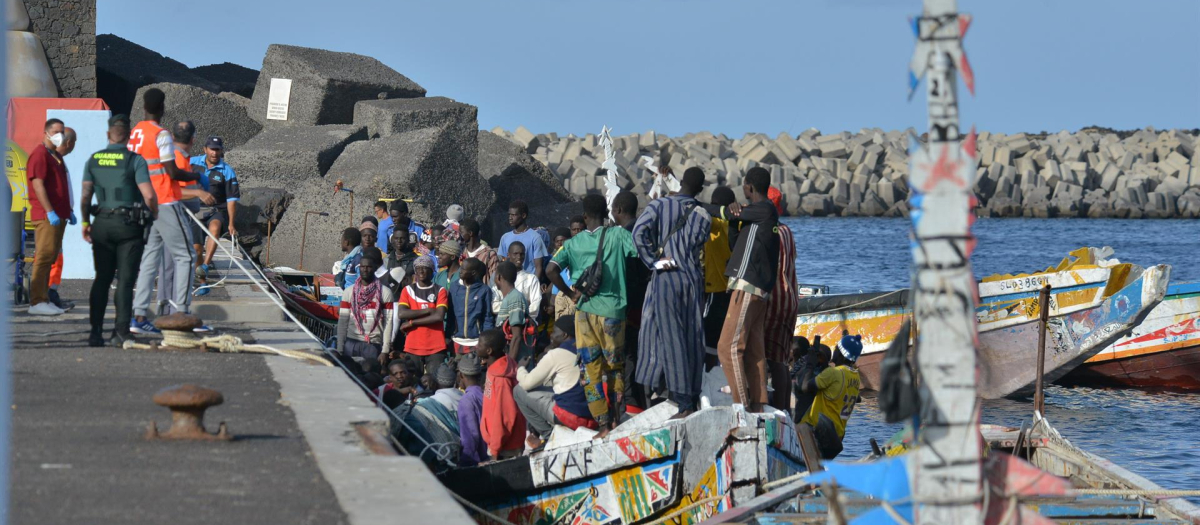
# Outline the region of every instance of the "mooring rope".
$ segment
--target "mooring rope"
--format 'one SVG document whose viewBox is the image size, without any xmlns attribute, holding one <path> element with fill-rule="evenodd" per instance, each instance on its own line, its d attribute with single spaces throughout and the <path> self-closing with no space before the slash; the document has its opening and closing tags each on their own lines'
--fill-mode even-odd
<svg viewBox="0 0 1200 525">
<path fill-rule="evenodd" d="M 810 472 L 807 471 L 789 476 L 773 481 L 762 484 L 761 489 L 765 492 L 769 491 L 775 487 L 788 484 L 801 479 L 810 475 Z"/>
<path fill-rule="evenodd" d="M 329 361 L 319 355 L 299 350 L 278 349 L 267 345 L 255 344 L 246 344 L 238 337 L 226 334 L 201 338 L 190 332 L 164 329 L 162 333 L 163 337 L 162 345 L 154 345 L 132 341 L 125 341 L 123 349 L 160 349 L 165 347 L 185 349 L 196 349 L 208 347 L 215 348 L 224 353 L 250 353 L 271 354 L 318 363 L 327 366 L 333 366 Z"/>
<path fill-rule="evenodd" d="M 222 250 L 226 255 L 257 287 L 275 303 L 277 307 L 306 334 L 315 341 L 324 347 L 322 340 L 316 336 L 296 318 L 294 314 L 283 305 L 277 297 L 269 291 L 267 287 L 261 283 L 242 265 L 241 261 L 219 242 L 219 239 L 212 235 L 201 221 L 188 209 L 184 207 L 184 210 L 209 238 L 214 240 L 216 246 Z M 237 239 L 233 239 L 233 243 L 237 246 Z"/>
<path fill-rule="evenodd" d="M 1130 496 L 1159 497 L 1200 497 L 1200 490 L 1147 489 L 1076 489 L 1069 492 L 1070 494 L 1083 495 L 1107 495 Z"/>
<path fill-rule="evenodd" d="M 384 404 L 364 383 L 341 362 L 330 348 L 325 347 L 324 342 L 303 324 L 282 302 L 285 298 L 277 291 L 264 285 L 243 266 L 241 260 L 237 258 L 226 248 L 219 241 L 191 211 L 185 208 L 183 209 L 201 229 L 258 288 L 265 295 L 298 327 L 309 337 L 320 346 L 326 357 L 321 363 L 331 366 L 336 365 L 372 399 L 376 401 L 377 405 L 394 420 L 406 429 L 429 449 L 432 448 L 438 455 L 438 459 L 452 467 L 458 466 L 449 457 L 448 447 L 430 443 L 423 438 L 392 409 Z M 262 345 L 243 345 L 239 347 L 249 352 L 259 348 L 276 354 L 280 350 Z M 259 266 L 247 257 L 247 260 L 266 281 L 268 278 Z M 390 433 L 388 434 L 399 450 L 411 455 Z M 236 239 L 233 239 L 233 245 L 242 250 Z M 312 354 L 305 353 L 304 359 L 313 358 Z M 220 349 L 220 341 L 214 342 Z M 166 340 L 166 331 L 164 331 L 164 343 Z M 199 340 L 204 342 L 211 338 Z"/>
<path fill-rule="evenodd" d="M 686 513 L 693 509 L 702 505 L 705 505 L 725 499 L 728 495 L 720 495 L 718 496 L 711 496 L 694 502 L 667 515 L 646 524 L 644 525 L 659 525 Z"/>
</svg>

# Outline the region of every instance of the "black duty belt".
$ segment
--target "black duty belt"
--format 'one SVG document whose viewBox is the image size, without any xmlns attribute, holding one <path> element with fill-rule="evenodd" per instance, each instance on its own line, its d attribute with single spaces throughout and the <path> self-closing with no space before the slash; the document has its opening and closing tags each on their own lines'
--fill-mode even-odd
<svg viewBox="0 0 1200 525">
<path fill-rule="evenodd" d="M 120 207 L 118 208 L 98 208 L 94 210 L 94 215 L 99 216 L 126 215 L 130 213 L 131 208 L 127 207 Z"/>
</svg>

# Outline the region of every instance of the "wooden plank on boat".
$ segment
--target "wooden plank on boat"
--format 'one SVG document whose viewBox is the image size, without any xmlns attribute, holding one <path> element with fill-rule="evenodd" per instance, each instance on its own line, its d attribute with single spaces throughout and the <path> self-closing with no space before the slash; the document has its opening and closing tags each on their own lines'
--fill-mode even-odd
<svg viewBox="0 0 1200 525">
<path fill-rule="evenodd" d="M 760 511 L 771 508 L 787 499 L 810 489 L 811 485 L 801 480 L 784 485 L 761 495 L 745 503 L 704 521 L 700 525 L 714 525 L 734 522 L 740 520 L 746 520 Z"/>
<path fill-rule="evenodd" d="M 805 424 L 797 424 L 796 428 L 804 461 L 810 472 L 816 472 L 824 470 L 821 464 L 822 459 L 819 450 L 813 429 L 809 426 Z"/>
<path fill-rule="evenodd" d="M 637 433 L 597 443 L 591 441 L 551 450 L 546 450 L 531 457 L 530 466 L 533 483 L 536 488 L 567 482 L 599 474 L 627 466 L 673 455 L 676 450 L 675 426 Z"/>
</svg>

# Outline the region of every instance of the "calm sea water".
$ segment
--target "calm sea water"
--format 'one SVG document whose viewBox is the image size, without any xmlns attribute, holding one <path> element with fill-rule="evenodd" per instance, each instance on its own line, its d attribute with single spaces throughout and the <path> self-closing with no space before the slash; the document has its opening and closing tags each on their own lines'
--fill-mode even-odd
<svg viewBox="0 0 1200 525">
<path fill-rule="evenodd" d="M 1064 436 L 1081 448 L 1105 457 L 1170 489 L 1200 489 L 1200 395 L 1109 389 L 1052 387 L 1046 393 L 1046 416 Z M 1142 265 L 1171 264 L 1173 282 L 1200 280 L 1200 221 L 1174 220 L 1097 220 L 979 219 L 973 228 L 979 244 L 971 260 L 976 276 L 1033 271 L 1057 264 L 1070 251 L 1083 246 L 1113 246 L 1117 259 Z M 907 286 L 910 278 L 909 225 L 908 219 L 860 218 L 785 218 L 796 237 L 798 280 L 803 283 L 828 285 L 833 293 L 884 291 Z M 870 452 L 868 439 L 875 438 L 882 443 L 902 427 L 885 423 L 873 398 L 866 398 L 856 409 L 848 427 L 843 458 L 858 458 Z M 984 401 L 983 422 L 1017 427 L 1032 416 L 1032 402 L 1028 400 Z"/>
</svg>

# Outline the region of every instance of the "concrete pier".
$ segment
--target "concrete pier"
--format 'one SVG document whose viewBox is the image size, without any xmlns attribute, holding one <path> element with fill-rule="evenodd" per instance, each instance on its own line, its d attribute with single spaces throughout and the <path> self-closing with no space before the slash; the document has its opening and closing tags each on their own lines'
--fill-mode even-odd
<svg viewBox="0 0 1200 525">
<path fill-rule="evenodd" d="M 79 306 L 58 318 L 29 316 L 22 307 L 11 311 L 14 398 L 13 415 L 12 523 L 276 523 L 365 524 L 407 522 L 452 525 L 474 523 L 420 460 L 367 446 L 358 426 L 386 436 L 387 417 L 339 367 L 325 367 L 283 357 L 255 354 L 133 350 L 87 347 L 89 281 L 65 281 L 59 293 Z M 320 348 L 235 269 L 222 285 L 193 306 L 217 332 L 280 348 Z M 182 383 L 193 383 L 222 392 L 225 402 L 208 410 L 204 424 L 213 433 L 222 421 L 236 438 L 230 442 L 149 442 L 142 437 L 150 420 L 165 429 L 171 414 L 150 400 L 159 389 Z M 113 311 L 110 303 L 105 327 L 113 325 Z"/>
</svg>

